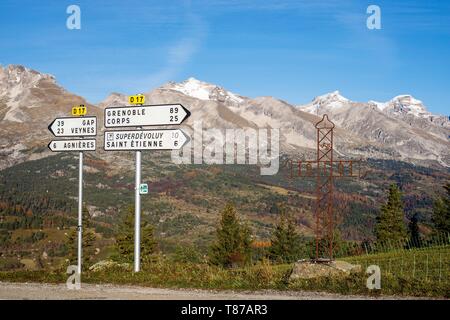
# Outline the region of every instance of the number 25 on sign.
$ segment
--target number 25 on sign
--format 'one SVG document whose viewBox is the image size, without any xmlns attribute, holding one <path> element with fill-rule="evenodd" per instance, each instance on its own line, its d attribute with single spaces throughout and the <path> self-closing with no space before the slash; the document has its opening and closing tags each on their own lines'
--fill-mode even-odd
<svg viewBox="0 0 450 320">
<path fill-rule="evenodd" d="M 129 104 L 144 104 L 145 102 L 145 96 L 141 94 L 137 94 L 139 95 L 128 96 Z"/>
<path fill-rule="evenodd" d="M 85 105 L 80 105 L 78 106 L 74 106 L 72 109 L 72 115 L 75 116 L 82 116 L 86 115 L 87 111 L 87 107 L 86 109 Z"/>
</svg>

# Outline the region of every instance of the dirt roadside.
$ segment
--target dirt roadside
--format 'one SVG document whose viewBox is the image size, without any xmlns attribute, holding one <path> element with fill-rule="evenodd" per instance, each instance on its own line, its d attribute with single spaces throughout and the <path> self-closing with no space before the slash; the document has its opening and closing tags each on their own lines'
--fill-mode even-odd
<svg viewBox="0 0 450 320">
<path fill-rule="evenodd" d="M 87 284 L 82 284 L 81 290 L 68 290 L 65 284 L 17 283 L 0 282 L 0 299 L 41 300 L 47 299 L 56 300 L 78 299 L 97 300 L 210 300 L 256 300 L 260 299 L 265 300 L 350 300 L 373 299 L 394 300 L 401 299 L 417 299 L 410 297 L 392 297 L 384 296 L 380 298 L 361 296 L 342 295 L 318 292 L 313 292 L 275 291 L 271 290 L 242 292 L 228 291 L 215 291 L 191 289 L 173 289 L 153 288 L 134 286 L 103 285 Z"/>
</svg>

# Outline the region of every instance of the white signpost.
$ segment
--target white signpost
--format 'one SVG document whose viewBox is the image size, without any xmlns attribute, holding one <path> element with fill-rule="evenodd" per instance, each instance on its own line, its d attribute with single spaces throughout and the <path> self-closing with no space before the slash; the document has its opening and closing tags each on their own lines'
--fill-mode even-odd
<svg viewBox="0 0 450 320">
<path fill-rule="evenodd" d="M 104 131 L 104 147 L 105 151 L 148 150 L 168 150 L 179 149 L 190 140 L 181 129 L 170 129 L 162 130 L 143 130 L 121 131 Z"/>
<path fill-rule="evenodd" d="M 79 151 L 79 173 L 78 196 L 78 243 L 77 266 L 77 272 L 79 277 L 81 275 L 82 245 L 82 216 L 83 182 L 83 151 L 96 151 L 96 142 L 95 137 L 91 139 L 78 139 L 52 140 L 48 145 L 49 149 L 54 152 L 68 152 Z M 97 132 L 97 118 L 94 116 L 84 116 L 82 117 L 64 117 L 56 118 L 48 127 L 49 131 L 56 137 L 71 137 L 96 136 Z M 83 114 L 87 113 L 85 108 Z"/>
<path fill-rule="evenodd" d="M 97 118 L 94 116 L 88 116 L 84 117 L 66 117 L 56 118 L 48 127 L 51 133 L 57 137 L 69 137 L 92 136 L 96 136 L 97 132 Z"/>
<path fill-rule="evenodd" d="M 123 127 L 139 127 L 140 130 L 124 131 L 108 131 L 104 133 L 104 147 L 105 151 L 136 150 L 135 202 L 135 232 L 134 255 L 134 272 L 140 272 L 140 229 L 141 207 L 140 197 L 141 193 L 141 150 L 165 150 L 180 149 L 189 139 L 180 129 L 170 130 L 142 130 L 141 126 L 179 125 L 190 116 L 190 112 L 180 104 L 166 104 L 164 105 L 147 105 L 116 107 L 105 108 L 104 124 L 106 128 Z M 146 99 L 144 98 L 141 103 Z"/>
<path fill-rule="evenodd" d="M 165 105 L 150 105 L 118 107 L 105 108 L 105 115 L 104 119 L 106 128 L 119 127 L 133 127 L 148 126 L 171 125 L 180 125 L 185 119 L 189 117 L 190 112 L 180 104 L 169 104 Z"/>
</svg>

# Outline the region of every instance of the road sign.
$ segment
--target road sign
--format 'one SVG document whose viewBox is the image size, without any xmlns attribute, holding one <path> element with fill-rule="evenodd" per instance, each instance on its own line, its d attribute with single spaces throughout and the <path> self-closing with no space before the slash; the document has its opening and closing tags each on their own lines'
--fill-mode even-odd
<svg viewBox="0 0 450 320">
<path fill-rule="evenodd" d="M 104 149 L 108 151 L 145 150 L 168 150 L 179 149 L 190 140 L 181 129 L 162 129 L 160 130 L 144 130 L 122 131 L 104 131 Z"/>
<path fill-rule="evenodd" d="M 166 105 L 153 105 L 122 107 L 115 107 L 105 108 L 105 127 L 109 128 L 114 127 L 122 127 L 166 125 L 177 125 L 181 123 L 190 116 L 190 112 L 180 104 L 168 104 Z"/>
<path fill-rule="evenodd" d="M 52 140 L 48 145 L 49 149 L 54 152 L 80 151 L 96 151 L 96 139 L 68 139 L 66 140 Z"/>
<path fill-rule="evenodd" d="M 86 115 L 87 111 L 87 107 L 86 109 L 85 105 L 80 105 L 72 108 L 72 115 L 75 116 L 82 116 Z"/>
<path fill-rule="evenodd" d="M 148 184 L 144 183 L 142 184 L 140 184 L 140 194 L 148 194 Z"/>
<path fill-rule="evenodd" d="M 136 95 L 130 96 L 128 98 L 129 104 L 144 104 L 145 102 L 145 96 L 141 94 Z"/>
<path fill-rule="evenodd" d="M 96 136 L 97 132 L 97 120 L 95 116 L 90 116 L 86 117 L 66 117 L 56 118 L 48 127 L 51 133 L 57 137 L 71 137 L 78 136 L 76 137 L 85 136 Z"/>
</svg>

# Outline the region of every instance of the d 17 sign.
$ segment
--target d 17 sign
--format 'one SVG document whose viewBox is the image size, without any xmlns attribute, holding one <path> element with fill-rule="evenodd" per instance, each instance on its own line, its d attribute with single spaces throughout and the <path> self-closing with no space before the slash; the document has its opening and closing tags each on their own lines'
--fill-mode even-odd
<svg viewBox="0 0 450 320">
<path fill-rule="evenodd" d="M 128 99 L 129 104 L 144 104 L 145 102 L 145 96 L 141 94 L 137 94 L 139 95 L 129 96 Z"/>
<path fill-rule="evenodd" d="M 70 137 L 79 136 L 77 137 L 86 136 L 96 136 L 97 132 L 97 120 L 95 116 L 89 116 L 85 117 L 66 117 L 56 118 L 48 127 L 51 133 L 57 137 Z"/>
<path fill-rule="evenodd" d="M 75 116 L 82 116 L 86 115 L 87 111 L 87 107 L 86 109 L 85 105 L 80 105 L 72 108 L 72 115 Z"/>
<path fill-rule="evenodd" d="M 183 145 L 189 141 L 189 139 L 181 129 L 169 129 L 163 130 L 144 130 L 122 131 L 104 131 L 104 149 L 107 151 L 120 151 L 143 150 L 171 150 L 183 148 Z"/>
<path fill-rule="evenodd" d="M 180 104 L 169 104 L 167 105 L 150 105 L 126 107 L 111 107 L 105 109 L 105 128 L 115 127 L 151 126 L 162 125 L 177 125 L 181 123 L 190 116 L 190 112 Z"/>
<path fill-rule="evenodd" d="M 96 139 L 68 139 L 66 140 L 55 140 L 51 141 L 48 145 L 49 149 L 54 152 L 58 152 L 81 151 L 96 151 Z"/>
</svg>

